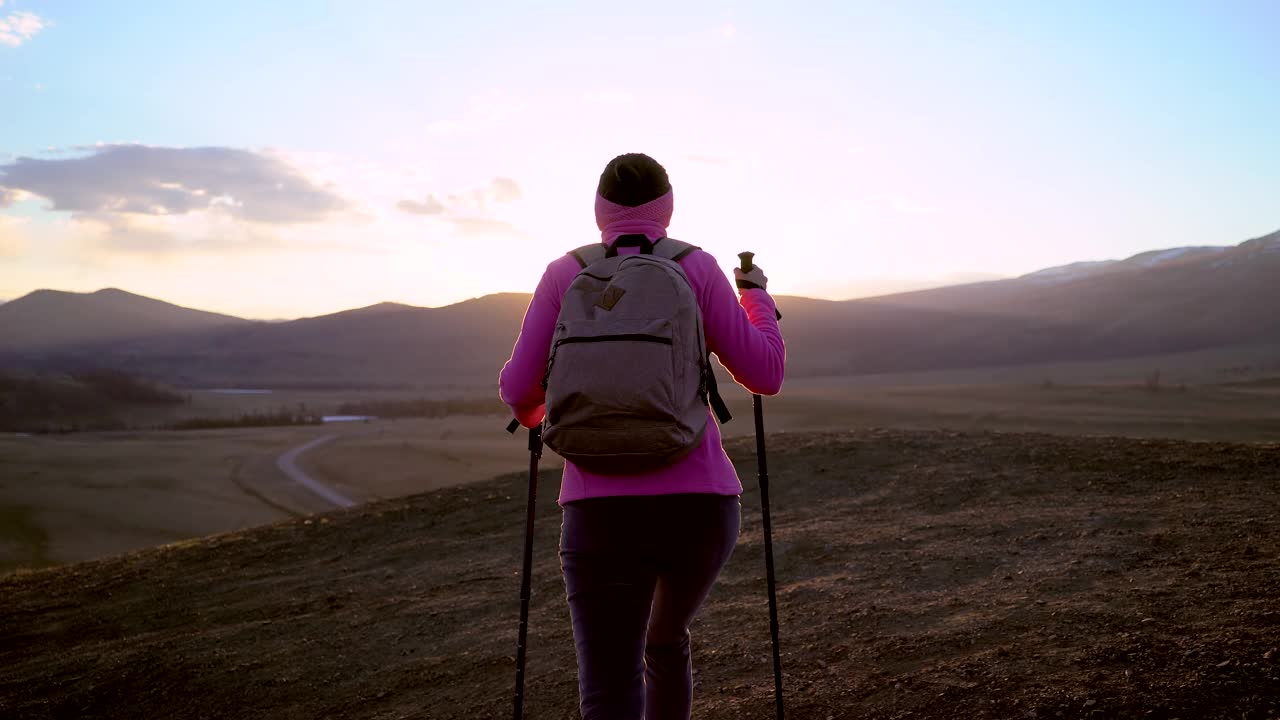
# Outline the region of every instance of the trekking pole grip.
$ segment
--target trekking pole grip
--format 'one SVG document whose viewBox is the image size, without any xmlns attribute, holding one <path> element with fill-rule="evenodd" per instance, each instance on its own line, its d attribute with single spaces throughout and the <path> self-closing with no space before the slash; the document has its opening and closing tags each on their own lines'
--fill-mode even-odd
<svg viewBox="0 0 1280 720">
<path fill-rule="evenodd" d="M 754 268 L 753 259 L 755 254 L 753 252 L 745 251 L 738 254 L 741 263 L 739 268 L 745 273 L 750 273 Z M 776 319 L 780 321 L 782 317 L 781 312 L 775 308 Z"/>
</svg>

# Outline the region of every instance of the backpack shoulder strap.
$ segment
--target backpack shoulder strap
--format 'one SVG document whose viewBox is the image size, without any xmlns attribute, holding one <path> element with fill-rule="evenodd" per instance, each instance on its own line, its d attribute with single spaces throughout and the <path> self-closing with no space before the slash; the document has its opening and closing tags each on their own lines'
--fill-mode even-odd
<svg viewBox="0 0 1280 720">
<path fill-rule="evenodd" d="M 654 243 L 653 248 L 653 254 L 673 261 L 678 262 L 691 253 L 701 248 L 669 237 L 664 237 Z"/>
<path fill-rule="evenodd" d="M 568 253 L 573 256 L 578 263 L 580 268 L 584 269 L 593 263 L 605 258 L 608 250 L 604 243 L 592 243 L 594 244 L 585 245 Z"/>
<path fill-rule="evenodd" d="M 731 420 L 732 416 L 718 389 L 710 354 L 709 352 L 704 360 L 705 364 L 706 377 L 705 381 L 707 401 L 722 426 Z"/>
<path fill-rule="evenodd" d="M 704 386 L 707 401 L 722 425 L 728 422 L 732 416 L 726 404 L 719 393 L 711 358 L 709 352 L 704 358 L 705 377 Z M 693 252 L 702 248 L 673 238 L 665 237 L 654 243 L 653 254 L 677 262 Z"/>
</svg>

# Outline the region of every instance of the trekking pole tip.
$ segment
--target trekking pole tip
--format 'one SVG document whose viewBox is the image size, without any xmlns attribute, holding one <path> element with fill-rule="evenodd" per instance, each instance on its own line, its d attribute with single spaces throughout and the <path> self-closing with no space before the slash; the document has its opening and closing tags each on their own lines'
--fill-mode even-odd
<svg viewBox="0 0 1280 720">
<path fill-rule="evenodd" d="M 741 261 L 741 270 L 744 272 L 751 272 L 753 265 L 754 252 L 743 252 L 738 254 Z"/>
</svg>

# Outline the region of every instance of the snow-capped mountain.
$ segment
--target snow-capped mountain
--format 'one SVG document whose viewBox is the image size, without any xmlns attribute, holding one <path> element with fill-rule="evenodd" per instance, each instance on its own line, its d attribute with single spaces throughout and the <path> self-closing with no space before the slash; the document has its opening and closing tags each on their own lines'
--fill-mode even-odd
<svg viewBox="0 0 1280 720">
<path fill-rule="evenodd" d="M 1237 248 L 1228 246 L 1198 246 L 1149 251 L 1122 260 L 1085 261 L 1046 269 L 1020 276 L 1018 280 L 1048 283 L 1068 282 L 1104 273 L 1140 269 L 1149 269 L 1188 261 L 1209 256 L 1221 256 Z"/>
</svg>

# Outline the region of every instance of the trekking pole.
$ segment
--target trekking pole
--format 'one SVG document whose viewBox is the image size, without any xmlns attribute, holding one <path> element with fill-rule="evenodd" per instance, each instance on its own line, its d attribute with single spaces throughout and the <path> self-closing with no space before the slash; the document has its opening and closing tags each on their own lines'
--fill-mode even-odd
<svg viewBox="0 0 1280 720">
<path fill-rule="evenodd" d="M 531 592 L 532 550 L 534 535 L 538 462 L 542 451 L 541 426 L 529 429 L 528 448 L 530 452 L 530 469 L 527 507 L 526 530 L 524 547 L 521 592 L 521 607 L 518 636 L 516 663 L 516 684 L 514 702 L 514 720 L 522 720 L 523 708 L 528 618 Z M 519 427 L 518 420 L 513 420 L 507 427 L 508 432 L 514 434 Z"/>
<path fill-rule="evenodd" d="M 753 394 L 753 404 L 758 465 L 758 475 L 762 512 L 767 579 L 767 588 L 769 605 L 775 687 L 776 710 L 778 720 L 784 720 L 784 709 L 781 660 L 779 642 L 779 628 L 775 584 L 774 560 L 771 536 L 771 525 L 768 489 L 768 478 L 763 420 L 762 398 L 760 394 Z M 752 271 L 754 253 L 744 252 L 739 254 L 742 272 L 747 273 Z"/>
</svg>

